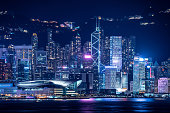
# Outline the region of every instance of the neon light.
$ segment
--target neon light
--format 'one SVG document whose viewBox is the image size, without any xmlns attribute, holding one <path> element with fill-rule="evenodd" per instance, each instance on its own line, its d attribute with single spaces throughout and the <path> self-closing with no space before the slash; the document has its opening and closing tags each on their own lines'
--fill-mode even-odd
<svg viewBox="0 0 170 113">
<path fill-rule="evenodd" d="M 93 57 L 90 55 L 84 55 L 84 58 L 87 59 L 91 59 Z"/>
<path fill-rule="evenodd" d="M 69 67 L 63 66 L 62 67 L 63 69 L 67 69 Z"/>
<path fill-rule="evenodd" d="M 143 58 L 139 58 L 139 61 L 144 61 L 144 59 Z"/>
<path fill-rule="evenodd" d="M 150 69 L 150 79 L 152 77 L 151 74 L 151 66 Z"/>
<path fill-rule="evenodd" d="M 117 66 L 105 66 L 105 68 L 117 68 Z"/>
<path fill-rule="evenodd" d="M 147 66 L 147 68 L 150 68 L 150 66 Z"/>
</svg>

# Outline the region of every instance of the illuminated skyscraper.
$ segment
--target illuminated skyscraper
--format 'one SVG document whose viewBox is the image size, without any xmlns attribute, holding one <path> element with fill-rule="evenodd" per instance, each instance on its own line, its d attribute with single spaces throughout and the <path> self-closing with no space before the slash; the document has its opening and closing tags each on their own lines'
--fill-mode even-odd
<svg viewBox="0 0 170 113">
<path fill-rule="evenodd" d="M 121 75 L 121 88 L 124 89 L 128 89 L 128 73 L 124 72 L 122 72 Z"/>
<path fill-rule="evenodd" d="M 64 66 L 69 67 L 70 55 L 70 45 L 68 43 L 66 46 L 65 44 L 63 55 L 64 53 L 63 58 L 63 65 L 61 66 Z"/>
<path fill-rule="evenodd" d="M 38 38 L 36 33 L 33 33 L 32 40 L 32 77 L 33 75 L 32 79 L 34 80 L 35 79 L 35 75 L 36 63 L 36 52 L 38 49 Z"/>
<path fill-rule="evenodd" d="M 103 51 L 101 56 L 101 60 L 102 64 L 106 66 L 110 66 L 110 37 L 105 37 L 105 40 L 104 38 L 102 46 L 103 48 L 102 49 Z"/>
<path fill-rule="evenodd" d="M 136 57 L 134 57 L 134 61 L 133 72 L 133 93 L 135 94 L 144 93 L 145 91 L 145 68 L 146 62 L 144 58 Z"/>
<path fill-rule="evenodd" d="M 102 30 L 100 28 L 100 23 L 101 17 L 98 17 L 96 20 L 96 29 L 91 35 L 91 54 L 93 62 L 93 67 L 94 71 L 96 71 L 94 75 L 94 89 L 96 90 L 101 89 L 103 88 L 104 78 L 104 65 L 102 65 L 101 60 L 101 42 Z"/>
<path fill-rule="evenodd" d="M 81 49 L 81 39 L 80 34 L 77 34 L 74 38 L 73 43 L 74 41 L 74 47 L 75 59 L 77 63 L 77 68 L 80 68 L 81 66 L 81 60 L 82 56 Z"/>
<path fill-rule="evenodd" d="M 56 43 L 56 68 L 60 67 L 60 47 L 59 43 Z"/>
<path fill-rule="evenodd" d="M 99 74 L 101 72 L 100 68 L 101 62 L 101 55 L 100 51 L 101 45 L 100 47 L 101 42 L 100 44 L 101 39 L 101 35 L 100 24 L 101 17 L 98 17 L 96 20 L 96 29 L 91 35 L 91 53 L 93 61 L 93 67 L 96 68 L 97 68 Z"/>
<path fill-rule="evenodd" d="M 83 49 L 83 54 L 91 54 L 91 42 L 88 42 L 88 41 L 84 44 Z"/>
<path fill-rule="evenodd" d="M 32 77 L 31 69 L 32 63 L 32 46 L 29 46 L 23 45 L 21 46 L 14 46 L 15 53 L 16 57 L 15 55 L 14 65 L 15 64 L 13 68 L 16 69 L 15 74 L 17 79 L 15 80 L 19 81 L 23 81 L 30 80 L 34 79 Z M 17 78 L 20 77 L 20 79 Z M 27 73 L 24 73 L 25 72 Z"/>
<path fill-rule="evenodd" d="M 110 66 L 114 66 L 112 67 L 116 68 L 116 79 L 115 88 L 121 88 L 121 72 L 120 72 L 122 68 L 122 36 L 110 36 Z"/>
<path fill-rule="evenodd" d="M 91 42 L 86 42 L 83 47 L 83 59 L 82 57 L 83 61 L 83 67 L 85 70 L 88 69 L 92 69 L 93 67 L 93 62 L 91 54 Z"/>
<path fill-rule="evenodd" d="M 48 45 L 46 46 L 47 54 L 47 58 L 48 72 L 53 73 L 55 73 L 56 69 L 56 45 L 54 41 L 52 39 L 52 30 L 51 29 L 47 29 L 48 35 Z"/>
<path fill-rule="evenodd" d="M 116 73 L 117 69 L 113 66 L 105 66 L 105 82 L 103 90 L 104 89 L 116 89 Z"/>
<path fill-rule="evenodd" d="M 158 93 L 168 93 L 168 78 L 159 78 L 158 81 Z"/>
<path fill-rule="evenodd" d="M 152 60 L 150 57 L 147 62 L 146 60 L 147 63 L 145 67 L 145 87 L 146 93 L 153 93 L 154 91 L 154 82 L 155 78 L 154 73 L 154 69 L 153 65 Z"/>
<path fill-rule="evenodd" d="M 129 37 L 123 37 L 122 40 L 122 70 L 125 72 L 129 72 L 129 68 L 132 67 L 133 61 L 135 54 L 135 50 L 136 42 L 135 44 L 136 37 L 135 36 L 131 36 Z"/>
<path fill-rule="evenodd" d="M 12 71 L 11 64 L 9 63 L 5 63 L 5 60 L 7 59 L 0 59 L 0 80 L 11 80 L 12 78 Z"/>
<path fill-rule="evenodd" d="M 69 48 L 71 49 L 69 49 L 70 55 L 69 54 L 70 59 L 69 57 L 70 61 L 70 66 L 69 67 L 73 69 L 74 67 L 74 69 L 78 69 L 81 68 L 82 61 L 81 60 L 82 56 L 82 52 L 81 47 L 82 49 L 81 44 L 81 38 L 79 33 L 77 33 L 76 36 L 73 37 L 73 42 L 72 40 Z M 68 47 L 67 48 L 68 50 Z"/>
<path fill-rule="evenodd" d="M 123 36 L 122 39 L 122 72 L 124 72 L 128 74 L 128 78 L 129 88 L 130 90 L 130 81 L 134 80 L 133 79 L 133 62 L 135 54 L 136 40 L 135 42 L 136 38 L 135 36 L 131 36 L 127 37 L 128 36 Z"/>
<path fill-rule="evenodd" d="M 47 70 L 47 52 L 42 50 L 38 50 L 37 52 L 36 50 L 36 67 L 35 76 L 35 80 L 40 80 L 49 78 L 46 76 Z"/>
<path fill-rule="evenodd" d="M 110 39 L 110 66 L 113 66 L 117 68 L 117 71 L 120 71 L 122 68 L 122 37 L 120 36 L 111 36 Z"/>
</svg>

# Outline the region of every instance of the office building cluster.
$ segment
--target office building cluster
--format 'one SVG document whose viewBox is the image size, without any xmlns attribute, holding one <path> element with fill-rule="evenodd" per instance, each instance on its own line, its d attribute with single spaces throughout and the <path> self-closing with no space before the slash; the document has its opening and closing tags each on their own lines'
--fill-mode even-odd
<svg viewBox="0 0 170 113">
<path fill-rule="evenodd" d="M 45 51 L 38 48 L 39 37 L 38 37 L 37 33 L 33 33 L 31 39 L 31 45 L 10 45 L 6 47 L 2 45 L 0 47 L 0 88 L 4 88 L 3 87 L 5 83 L 11 83 L 19 88 L 27 89 L 34 89 L 40 87 L 49 87 L 49 84 L 53 83 L 54 85 L 66 87 L 66 88 L 71 87 L 76 91 L 75 94 L 93 94 L 104 95 L 121 94 L 123 93 L 128 94 L 132 93 L 135 95 L 143 94 L 166 93 L 170 93 L 170 58 L 159 65 L 156 61 L 153 62 L 152 58 L 143 58 L 136 54 L 136 36 L 118 36 L 113 34 L 113 36 L 105 36 L 104 31 L 100 25 L 101 16 L 96 19 L 96 30 L 91 33 L 91 40 L 86 42 L 83 45 L 81 39 L 81 34 L 77 33 L 73 38 L 71 42 L 63 47 L 60 44 L 53 41 L 53 30 L 49 28 L 47 30 L 47 38 L 46 47 Z M 72 81 L 71 83 L 67 81 Z M 50 86 L 50 88 L 55 86 Z"/>
</svg>

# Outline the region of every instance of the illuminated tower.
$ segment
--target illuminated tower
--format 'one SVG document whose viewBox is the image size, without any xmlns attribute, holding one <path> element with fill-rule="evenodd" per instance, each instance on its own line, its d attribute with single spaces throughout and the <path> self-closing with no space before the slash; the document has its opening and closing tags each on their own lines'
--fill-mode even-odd
<svg viewBox="0 0 170 113">
<path fill-rule="evenodd" d="M 47 60 L 48 70 L 50 73 L 54 73 L 56 69 L 56 45 L 54 41 L 52 39 L 52 30 L 51 29 L 47 29 L 48 35 L 48 46 L 46 47 L 47 53 Z"/>
<path fill-rule="evenodd" d="M 98 17 L 96 20 L 96 31 L 94 31 L 91 35 L 91 53 L 93 61 L 93 67 L 96 68 L 97 68 L 98 72 L 99 74 L 101 70 L 100 69 L 100 62 L 101 64 L 100 59 L 100 54 L 101 56 L 100 50 L 100 46 L 101 36 L 100 23 L 101 17 Z"/>
<path fill-rule="evenodd" d="M 79 33 L 77 33 L 76 36 L 73 37 L 73 41 L 71 41 L 71 43 L 69 47 L 70 49 L 71 50 L 67 52 L 70 52 L 70 56 L 69 54 L 70 58 L 70 65 L 69 63 L 70 67 L 70 68 L 79 69 L 80 68 L 82 63 L 81 62 L 82 55 L 81 48 L 81 38 Z"/>
<path fill-rule="evenodd" d="M 33 81 L 35 78 L 35 74 L 36 62 L 36 52 L 38 48 L 38 38 L 36 33 L 33 33 L 32 40 L 32 77 Z"/>
<path fill-rule="evenodd" d="M 33 52 L 32 46 L 20 45 L 22 46 L 14 46 L 15 56 L 14 64 L 15 64 L 13 68 L 15 69 L 16 80 L 19 81 L 25 81 L 33 79 L 33 70 L 32 68 L 36 65 L 32 65 L 34 64 L 32 63 L 36 61 L 31 59 L 34 58 L 35 58 L 35 51 L 33 56 L 32 54 L 33 54 L 32 50 Z"/>
<path fill-rule="evenodd" d="M 136 57 L 134 57 L 134 61 L 133 72 L 133 94 L 135 94 L 144 93 L 145 91 L 145 68 L 146 62 L 144 58 Z"/>
<path fill-rule="evenodd" d="M 81 55 L 82 57 L 81 48 L 81 39 L 80 34 L 77 34 L 75 38 L 74 39 L 74 49 L 75 55 L 75 59 L 77 63 L 77 66 L 75 67 L 80 68 L 81 64 Z"/>
<path fill-rule="evenodd" d="M 94 90 L 100 91 L 98 90 L 103 89 L 105 78 L 104 72 L 105 68 L 105 67 L 101 62 L 101 51 L 102 53 L 101 48 L 102 48 L 101 46 L 101 42 L 102 30 L 100 28 L 100 23 L 101 17 L 98 17 L 96 20 L 96 29 L 91 35 L 91 54 L 93 62 L 94 78 Z"/>
<path fill-rule="evenodd" d="M 120 71 L 122 68 L 122 37 L 120 36 L 111 36 L 110 39 L 110 66 L 113 66 L 117 68 L 117 71 Z"/>
</svg>

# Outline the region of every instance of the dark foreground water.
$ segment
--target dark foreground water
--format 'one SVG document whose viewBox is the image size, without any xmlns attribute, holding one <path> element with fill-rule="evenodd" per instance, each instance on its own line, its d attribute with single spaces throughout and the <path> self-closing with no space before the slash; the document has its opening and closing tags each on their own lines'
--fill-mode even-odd
<svg viewBox="0 0 170 113">
<path fill-rule="evenodd" d="M 0 113 L 9 112 L 13 112 L 11 113 L 18 112 L 44 112 L 48 113 L 55 112 L 74 112 L 72 113 L 79 112 L 85 113 L 106 112 L 153 112 L 170 112 L 170 99 L 166 99 L 156 98 L 158 99 L 150 98 L 89 98 L 91 99 L 63 100 L 58 99 L 56 100 L 40 100 L 32 99 L 27 100 L 23 99 L 19 100 L 0 100 Z"/>
</svg>

